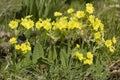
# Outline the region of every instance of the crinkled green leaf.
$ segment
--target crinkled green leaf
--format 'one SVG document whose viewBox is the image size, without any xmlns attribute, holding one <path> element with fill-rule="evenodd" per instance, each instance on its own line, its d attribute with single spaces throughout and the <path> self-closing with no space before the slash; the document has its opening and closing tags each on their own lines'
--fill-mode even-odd
<svg viewBox="0 0 120 80">
<path fill-rule="evenodd" d="M 35 45 L 33 53 L 32 58 L 33 63 L 36 63 L 38 59 L 42 57 L 43 59 L 44 57 L 44 52 L 42 47 L 40 43 L 39 43 Z"/>
</svg>

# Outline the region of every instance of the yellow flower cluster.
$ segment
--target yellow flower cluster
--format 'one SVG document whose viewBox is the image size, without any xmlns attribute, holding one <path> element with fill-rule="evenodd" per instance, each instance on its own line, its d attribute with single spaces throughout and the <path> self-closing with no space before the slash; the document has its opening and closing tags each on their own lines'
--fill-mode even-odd
<svg viewBox="0 0 120 80">
<path fill-rule="evenodd" d="M 103 31 L 104 29 L 104 25 L 101 21 L 101 20 L 97 18 L 96 19 L 94 15 L 90 15 L 88 18 L 89 22 L 90 20 L 90 25 L 92 26 L 93 30 L 98 31 L 98 30 Z"/>
<path fill-rule="evenodd" d="M 96 16 L 92 15 L 92 12 L 88 17 L 89 25 L 87 25 L 91 27 L 89 28 L 91 28 L 93 32 L 91 33 L 95 33 L 92 35 L 94 36 L 94 40 L 98 43 L 104 43 L 104 24 L 102 23 L 100 19 L 94 17 Z M 88 3 L 89 7 L 91 5 L 93 7 L 90 3 Z"/>
<path fill-rule="evenodd" d="M 90 13 L 89 14 L 93 13 L 94 9 L 93 5 L 89 3 L 87 3 L 86 6 L 86 12 Z"/>
<path fill-rule="evenodd" d="M 77 11 L 75 16 L 78 18 L 83 18 L 85 15 L 84 11 Z"/>
<path fill-rule="evenodd" d="M 47 20 L 42 21 L 42 26 L 43 24 L 44 29 L 49 30 L 51 29 L 52 25 L 50 22 L 50 19 L 45 19 Z"/>
<path fill-rule="evenodd" d="M 11 37 L 13 38 L 10 38 L 9 42 L 12 44 L 16 44 L 17 43 L 17 39 L 15 37 Z"/>
<path fill-rule="evenodd" d="M 66 29 L 68 26 L 68 24 L 67 17 L 61 17 L 60 19 L 56 21 L 53 25 L 53 30 L 59 29 L 60 30 Z"/>
<path fill-rule="evenodd" d="M 78 29 L 81 29 L 82 27 L 82 22 L 79 22 L 79 20 L 76 20 L 78 19 L 74 17 L 74 20 L 72 17 L 68 22 L 68 17 L 64 17 L 66 16 L 62 17 L 59 17 L 61 18 L 54 23 L 53 28 L 54 30 L 59 29 L 59 30 L 68 29 L 76 29 L 74 28 Z"/>
<path fill-rule="evenodd" d="M 82 10 L 76 11 L 72 8 L 68 9 L 67 11 L 67 15 L 64 15 L 60 12 L 55 12 L 54 15 L 56 18 L 53 22 L 51 19 L 46 19 L 44 20 L 40 18 L 37 22 L 33 22 L 34 21 L 30 18 L 32 17 L 31 15 L 21 19 L 20 22 L 20 23 L 24 28 L 29 30 L 30 29 L 34 26 L 37 30 L 41 30 L 39 29 L 43 28 L 47 31 L 49 32 L 47 34 L 51 36 L 49 37 L 53 37 L 55 33 L 55 36 L 57 32 L 57 34 L 61 34 L 63 31 L 63 35 L 66 37 L 68 37 L 68 33 L 70 35 L 72 34 L 75 39 L 77 38 L 76 35 L 79 37 L 81 36 L 85 38 L 85 40 L 89 39 L 88 40 L 88 44 L 90 40 L 91 41 L 95 42 L 99 44 L 105 44 L 110 51 L 113 52 L 114 52 L 115 49 L 114 44 L 116 43 L 116 39 L 114 36 L 112 40 L 104 40 L 104 25 L 99 18 L 97 18 L 93 15 L 94 9 L 93 5 L 91 3 L 87 3 L 86 5 L 86 9 L 87 10 L 83 11 Z M 23 52 L 25 52 L 31 49 L 29 46 L 31 45 L 26 45 L 26 43 L 23 44 L 19 45 L 16 45 L 16 49 L 18 49 L 19 51 L 19 49 Z M 9 23 L 9 27 L 12 29 L 14 29 L 18 27 L 18 21 L 16 20 L 14 20 Z M 79 60 L 81 60 L 83 59 L 83 55 L 82 54 L 77 52 L 76 55 Z M 92 57 L 91 59 L 87 57 L 87 59 L 84 59 L 84 64 L 93 64 L 91 63 L 87 63 L 91 60 L 92 63 Z M 10 43 L 15 44 L 17 43 L 16 39 L 14 38 L 12 39 L 10 39 Z M 81 46 L 77 45 L 76 44 L 76 48 L 78 48 Z M 23 49 L 21 48 L 19 47 L 23 47 Z M 69 33 L 66 32 L 68 31 Z M 35 23 L 35 25 L 33 24 Z M 85 37 L 84 36 L 85 34 Z M 89 54 L 90 56 L 90 53 Z"/>
<path fill-rule="evenodd" d="M 33 16 L 26 16 L 26 17 L 21 19 L 21 24 L 24 28 L 29 29 L 33 27 L 34 25 L 34 24 L 33 20 L 29 19 Z"/>
<path fill-rule="evenodd" d="M 67 13 L 72 15 L 68 16 L 61 16 L 63 14 L 59 12 L 55 12 L 54 15 L 55 16 L 60 16 L 62 17 L 57 18 L 53 25 L 51 26 L 53 26 L 53 30 L 60 29 L 58 30 L 69 29 L 81 29 L 83 25 L 82 22 L 79 21 L 80 18 L 84 18 L 85 16 L 85 12 L 83 11 L 77 11 L 75 12 L 73 8 L 71 8 L 67 10 Z"/>
<path fill-rule="evenodd" d="M 25 43 L 20 44 L 16 44 L 15 47 L 16 50 L 21 50 L 24 54 L 28 52 L 26 51 L 30 51 L 31 49 L 30 44 L 27 40 Z"/>
<path fill-rule="evenodd" d="M 87 52 L 87 57 L 84 61 L 83 63 L 85 64 L 89 64 L 89 65 L 93 64 L 93 54 L 91 52 Z"/>
<path fill-rule="evenodd" d="M 75 57 L 80 60 L 83 60 L 83 54 L 78 52 L 75 52 Z"/>
<path fill-rule="evenodd" d="M 113 46 L 117 41 L 115 37 L 113 37 L 112 40 L 106 40 L 105 43 L 106 47 L 108 47 L 111 52 L 114 52 L 115 51 L 115 47 Z"/>
<path fill-rule="evenodd" d="M 14 29 L 18 27 L 18 22 L 21 22 L 21 24 L 24 28 L 29 29 L 33 27 L 34 25 L 34 24 L 33 20 L 29 19 L 33 16 L 29 15 L 31 16 L 25 16 L 27 17 L 20 19 L 22 20 L 14 20 L 10 21 L 9 26 L 11 29 Z"/>
<path fill-rule="evenodd" d="M 51 22 L 51 19 L 45 19 L 47 20 L 38 19 L 40 20 L 35 23 L 35 27 L 38 29 L 41 29 L 42 27 L 47 30 L 51 30 L 50 29 L 54 30 L 59 29 L 59 30 L 66 29 L 76 29 L 74 28 L 78 29 L 82 29 L 83 25 L 83 21 L 79 20 L 80 19 L 84 18 L 86 16 L 86 12 L 85 11 L 81 11 L 80 9 L 80 11 L 76 11 L 75 13 L 75 10 L 72 8 L 71 8 L 67 10 L 67 13 L 72 15 L 68 16 L 62 16 L 62 13 L 60 12 L 56 12 L 55 11 L 54 16 L 58 17 L 56 19 L 56 21 Z M 24 28 L 29 29 L 33 27 L 34 25 L 34 21 L 32 20 L 31 19 L 32 16 L 30 15 L 31 16 L 26 16 L 26 17 L 21 19 L 20 22 L 20 23 Z M 16 21 L 11 21 L 9 24 L 9 25 L 11 29 L 15 29 L 18 25 L 18 22 Z M 86 10 L 89 11 L 89 7 L 91 10 L 93 6 L 92 5 L 92 4 L 88 3 L 86 6 Z"/>
<path fill-rule="evenodd" d="M 24 53 L 28 53 L 26 52 L 31 50 L 30 43 L 29 44 L 28 40 L 24 43 L 20 44 L 17 44 L 17 38 L 13 37 L 9 40 L 10 43 L 15 45 L 15 49 L 18 50 L 20 50 Z"/>
<path fill-rule="evenodd" d="M 96 32 L 95 34 L 94 32 L 94 39 L 99 39 L 101 37 L 101 33 L 100 32 Z"/>
<path fill-rule="evenodd" d="M 50 21 L 52 21 L 50 19 L 46 19 L 46 20 L 39 19 L 39 21 L 37 21 L 35 25 L 37 29 L 41 29 L 42 27 L 47 30 L 50 30 L 52 26 L 52 25 Z"/>
<path fill-rule="evenodd" d="M 83 54 L 78 52 L 79 51 L 75 52 L 75 55 L 74 55 L 78 60 L 82 61 L 83 59 L 83 64 L 89 64 L 89 65 L 93 64 L 93 54 L 91 52 L 87 52 L 87 53 L 86 57 L 83 57 Z"/>
<path fill-rule="evenodd" d="M 95 17 L 94 15 L 90 15 L 88 19 L 93 25 Z"/>
</svg>

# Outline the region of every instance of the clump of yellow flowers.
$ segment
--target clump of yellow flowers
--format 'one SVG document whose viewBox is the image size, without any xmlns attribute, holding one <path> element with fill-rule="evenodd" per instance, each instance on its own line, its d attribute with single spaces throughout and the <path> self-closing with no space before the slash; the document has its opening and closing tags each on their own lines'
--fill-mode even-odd
<svg viewBox="0 0 120 80">
<path fill-rule="evenodd" d="M 26 51 L 31 51 L 30 43 L 29 43 L 27 39 L 26 42 L 22 43 L 23 44 L 18 44 L 17 42 L 17 38 L 13 37 L 8 41 L 12 44 L 14 44 L 15 49 L 17 50 L 21 50 L 23 54 L 24 52 L 24 54 L 28 52 Z"/>
<path fill-rule="evenodd" d="M 93 5 L 89 3 L 87 3 L 86 6 L 86 12 L 87 12 L 91 14 L 93 13 L 94 9 Z"/>
<path fill-rule="evenodd" d="M 33 16 L 28 16 L 26 17 L 21 19 L 21 24 L 24 28 L 29 29 L 33 27 L 34 25 L 34 24 L 33 20 L 29 19 Z"/>
<path fill-rule="evenodd" d="M 77 51 L 77 53 L 76 51 L 74 56 L 79 60 L 83 62 L 83 64 L 89 64 L 89 65 L 93 64 L 93 54 L 91 52 L 87 52 L 85 57 L 83 57 L 83 53 L 81 53 Z"/>
<path fill-rule="evenodd" d="M 56 18 L 55 20 L 51 20 L 50 18 L 45 19 L 39 18 L 39 20 L 35 22 L 31 19 L 32 16 L 30 15 L 25 17 L 20 20 L 13 20 L 9 23 L 9 27 L 13 30 L 13 29 L 22 28 L 26 31 L 30 30 L 33 31 L 33 29 L 38 30 L 44 29 L 48 35 L 46 35 L 46 36 L 50 35 L 48 36 L 52 38 L 54 37 L 56 39 L 55 35 L 57 34 L 61 39 L 61 35 L 64 36 L 65 39 L 69 39 L 70 36 L 70 39 L 74 39 L 75 40 L 79 39 L 79 37 L 83 37 L 81 38 L 88 43 L 93 42 L 91 43 L 95 43 L 95 47 L 96 46 L 99 48 L 103 46 L 105 46 L 111 51 L 109 52 L 114 52 L 115 50 L 115 46 L 114 46 L 117 40 L 114 36 L 112 39 L 104 39 L 104 27 L 105 27 L 101 20 L 95 16 L 93 14 L 95 10 L 92 3 L 87 3 L 86 6 L 86 10 L 80 10 L 76 11 L 72 8 L 71 8 L 67 10 L 67 14 L 64 15 L 63 13 L 57 11 L 53 14 Z M 14 37 L 10 39 L 10 43 L 14 44 L 16 50 L 20 50 L 25 53 L 30 50 L 31 50 L 29 43 L 30 42 L 26 42 L 22 44 L 17 44 L 16 38 Z M 93 53 L 90 53 L 96 51 L 89 50 L 92 52 L 85 53 L 88 55 L 84 58 L 84 57 L 82 53 L 76 52 L 75 55 L 79 60 L 83 60 L 83 63 L 86 64 L 92 64 L 93 58 Z M 80 48 L 80 46 L 78 44 L 76 48 Z M 82 48 L 84 46 L 83 44 Z M 63 40 L 63 37 L 62 38 Z"/>
<path fill-rule="evenodd" d="M 14 37 L 13 37 L 8 41 L 12 44 L 16 44 L 17 43 L 17 39 Z"/>
<path fill-rule="evenodd" d="M 73 55 L 73 57 L 74 57 L 80 61 L 83 62 L 84 65 L 89 64 L 87 65 L 92 65 L 93 63 L 93 54 L 90 52 L 85 53 L 85 56 L 82 52 L 78 51 L 75 51 Z M 78 44 L 77 43 L 75 48 L 79 50 L 80 49 L 80 45 Z"/>
<path fill-rule="evenodd" d="M 110 41 L 110 39 L 105 41 L 105 44 L 107 48 L 109 48 L 110 51 L 113 52 L 115 51 L 115 49 L 114 45 L 116 42 L 117 41 L 115 37 L 113 37 Z"/>
<path fill-rule="evenodd" d="M 30 43 L 27 41 L 24 43 L 20 44 L 16 44 L 15 47 L 16 50 L 21 50 L 24 54 L 28 52 L 26 51 L 31 51 Z"/>
</svg>

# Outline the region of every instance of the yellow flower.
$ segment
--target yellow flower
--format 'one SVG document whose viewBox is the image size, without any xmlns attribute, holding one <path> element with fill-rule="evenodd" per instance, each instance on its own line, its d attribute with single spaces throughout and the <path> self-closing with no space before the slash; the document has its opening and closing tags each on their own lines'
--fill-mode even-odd
<svg viewBox="0 0 120 80">
<path fill-rule="evenodd" d="M 87 52 L 87 58 L 92 59 L 93 58 L 93 54 L 91 52 Z"/>
<path fill-rule="evenodd" d="M 72 8 L 68 9 L 67 11 L 69 14 L 74 12 L 74 9 Z"/>
<path fill-rule="evenodd" d="M 76 44 L 76 48 L 80 48 L 80 45 L 78 44 Z"/>
<path fill-rule="evenodd" d="M 24 18 L 28 19 L 31 18 L 33 15 L 29 15 Z"/>
<path fill-rule="evenodd" d="M 91 23 L 94 23 L 95 16 L 94 15 L 90 15 L 88 19 Z"/>
<path fill-rule="evenodd" d="M 44 20 L 42 23 L 42 26 L 47 30 L 49 30 L 52 26 L 51 22 L 50 24 L 50 19 L 46 19 L 48 20 Z"/>
<path fill-rule="evenodd" d="M 76 13 L 76 17 L 79 18 L 83 18 L 85 15 L 84 11 L 77 11 Z"/>
<path fill-rule="evenodd" d="M 98 31 L 99 25 L 100 27 L 101 20 L 100 20 L 97 18 L 96 18 L 94 23 L 93 24 L 93 29 L 97 31 Z"/>
<path fill-rule="evenodd" d="M 26 52 L 31 50 L 30 44 L 27 40 L 26 42 L 21 44 L 21 51 L 24 53 L 28 53 Z"/>
<path fill-rule="evenodd" d="M 113 37 L 112 40 L 113 43 L 115 44 L 117 41 L 115 37 Z"/>
<path fill-rule="evenodd" d="M 115 47 L 114 46 L 110 46 L 109 48 L 110 52 L 114 52 L 115 51 Z"/>
<path fill-rule="evenodd" d="M 27 29 L 32 28 L 34 26 L 34 22 L 31 20 L 29 20 Z"/>
<path fill-rule="evenodd" d="M 94 8 L 92 4 L 91 3 L 87 3 L 86 6 L 86 12 L 89 12 L 87 13 L 92 14 L 94 10 Z"/>
<path fill-rule="evenodd" d="M 8 41 L 12 44 L 13 44 L 17 43 L 17 39 L 14 37 L 13 37 Z"/>
<path fill-rule="evenodd" d="M 27 51 L 27 45 L 24 43 L 22 43 L 21 46 L 21 51 L 23 52 Z"/>
<path fill-rule="evenodd" d="M 9 24 L 9 26 L 11 29 L 15 29 L 18 25 L 18 21 L 11 21 Z"/>
<path fill-rule="evenodd" d="M 79 22 L 74 20 L 70 20 L 67 24 L 67 26 L 69 29 L 73 29 L 76 28 L 81 29 L 82 27 L 82 23 Z"/>
<path fill-rule="evenodd" d="M 100 23 L 100 30 L 103 31 L 104 29 L 104 24 L 102 23 Z"/>
<path fill-rule="evenodd" d="M 15 49 L 17 50 L 21 49 L 21 47 L 18 43 L 16 46 L 15 44 Z"/>
<path fill-rule="evenodd" d="M 82 23 L 78 22 L 76 22 L 76 28 L 81 29 L 82 27 Z"/>
<path fill-rule="evenodd" d="M 79 59 L 80 60 L 84 59 L 83 58 L 83 54 L 78 52 L 76 52 L 75 55 L 75 57 Z"/>
<path fill-rule="evenodd" d="M 76 26 L 76 21 L 70 20 L 68 23 L 68 28 L 70 29 L 74 29 Z"/>
<path fill-rule="evenodd" d="M 60 29 L 61 30 L 67 28 L 69 27 L 67 27 L 68 25 L 67 18 L 69 18 L 65 16 L 63 17 L 62 17 L 56 22 L 54 27 Z"/>
<path fill-rule="evenodd" d="M 42 27 L 42 22 L 41 24 L 38 20 L 38 22 L 36 22 L 36 28 L 39 29 Z"/>
<path fill-rule="evenodd" d="M 93 64 L 93 59 L 85 59 L 83 63 L 85 64 L 89 64 L 89 65 Z"/>
<path fill-rule="evenodd" d="M 61 16 L 63 14 L 59 12 L 55 12 L 54 15 L 55 16 Z"/>
<path fill-rule="evenodd" d="M 25 19 L 27 18 L 23 19 L 22 18 L 21 22 L 22 20 L 21 25 L 27 29 L 29 29 L 33 27 L 34 26 L 34 22 L 30 19 Z"/>
<path fill-rule="evenodd" d="M 96 32 L 95 34 L 94 32 L 94 37 L 95 39 L 99 39 L 101 37 L 101 33 L 100 32 Z"/>
<path fill-rule="evenodd" d="M 105 43 L 106 46 L 108 47 L 112 46 L 112 41 L 110 40 L 106 40 Z"/>
</svg>

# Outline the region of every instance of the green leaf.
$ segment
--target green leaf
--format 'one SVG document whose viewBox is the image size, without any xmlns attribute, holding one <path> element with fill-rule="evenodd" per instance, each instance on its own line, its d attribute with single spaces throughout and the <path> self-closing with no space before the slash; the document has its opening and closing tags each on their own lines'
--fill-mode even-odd
<svg viewBox="0 0 120 80">
<path fill-rule="evenodd" d="M 18 64 L 18 68 L 21 69 L 22 68 L 27 67 L 32 64 L 32 62 L 30 58 L 30 57 L 32 54 L 30 51 L 26 53 L 24 59 L 19 63 Z"/>
<path fill-rule="evenodd" d="M 66 49 L 64 48 L 62 48 L 60 52 L 60 58 L 62 66 L 67 66 L 68 65 L 69 57 L 70 54 L 68 54 L 66 53 Z"/>
<path fill-rule="evenodd" d="M 57 54 L 55 46 L 53 48 L 53 60 L 57 59 Z"/>
<path fill-rule="evenodd" d="M 30 38 L 31 34 L 34 34 L 32 30 L 30 29 L 31 30 L 26 30 L 25 33 L 26 38 Z"/>
<path fill-rule="evenodd" d="M 32 57 L 33 64 L 34 63 L 36 63 L 39 58 L 44 58 L 44 52 L 42 47 L 40 43 L 39 43 L 35 45 L 34 51 Z"/>
<path fill-rule="evenodd" d="M 55 46 L 53 46 L 49 48 L 49 50 L 48 59 L 52 61 L 53 62 L 55 62 L 53 61 L 57 59 L 57 54 Z"/>
<path fill-rule="evenodd" d="M 51 46 L 47 49 L 49 49 L 48 56 L 49 61 L 52 61 L 52 50 Z"/>
</svg>

